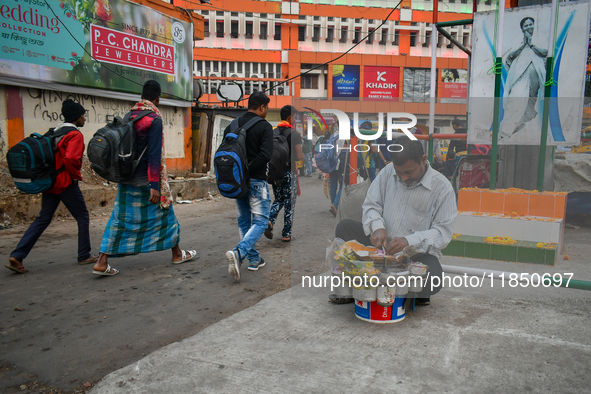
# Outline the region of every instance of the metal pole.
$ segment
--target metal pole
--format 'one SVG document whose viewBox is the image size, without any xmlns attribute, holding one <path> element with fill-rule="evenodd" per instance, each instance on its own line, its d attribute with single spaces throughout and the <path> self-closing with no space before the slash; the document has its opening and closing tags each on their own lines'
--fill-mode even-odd
<svg viewBox="0 0 591 394">
<path fill-rule="evenodd" d="M 543 189 L 545 169 L 545 164 L 547 145 L 548 132 L 549 112 L 551 97 L 553 68 L 554 36 L 556 12 L 557 12 L 557 0 L 552 0 L 552 6 L 548 52 L 546 63 L 547 70 L 546 77 L 546 81 L 544 93 L 544 98 L 542 120 L 542 125 L 539 158 L 537 184 L 537 190 L 542 193 Z"/>
<path fill-rule="evenodd" d="M 494 99 L 493 122 L 492 144 L 491 155 L 491 167 L 490 190 L 496 189 L 497 168 L 498 132 L 499 133 L 500 122 L 499 118 L 501 99 L 501 82 L 502 54 L 503 31 L 504 23 L 504 16 L 505 0 L 500 0 L 499 5 L 499 13 L 497 34 L 495 68 L 495 82 Z M 497 70 L 497 65 L 500 65 L 498 72 Z"/>
<path fill-rule="evenodd" d="M 431 40 L 431 45 L 432 49 L 431 54 L 430 86 L 429 126 L 429 134 L 430 138 L 429 145 L 429 160 L 432 164 L 432 136 L 434 132 L 435 108 L 437 75 L 436 74 L 436 63 L 438 32 L 436 24 L 438 19 L 438 1 L 433 1 L 433 18 Z"/>
</svg>

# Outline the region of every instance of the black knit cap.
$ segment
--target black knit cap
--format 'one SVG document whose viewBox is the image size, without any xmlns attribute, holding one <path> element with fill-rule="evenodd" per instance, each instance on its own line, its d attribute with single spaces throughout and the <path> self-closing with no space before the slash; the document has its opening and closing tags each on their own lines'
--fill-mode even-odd
<svg viewBox="0 0 591 394">
<path fill-rule="evenodd" d="M 77 103 L 70 99 L 68 99 L 63 102 L 62 107 L 62 114 L 64 117 L 64 121 L 70 123 L 75 121 L 85 114 L 85 110 L 83 106 Z"/>
</svg>

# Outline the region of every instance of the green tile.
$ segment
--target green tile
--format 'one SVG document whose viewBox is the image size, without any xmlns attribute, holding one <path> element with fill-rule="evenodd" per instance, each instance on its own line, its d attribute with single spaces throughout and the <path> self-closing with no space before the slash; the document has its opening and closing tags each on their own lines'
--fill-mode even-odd
<svg viewBox="0 0 591 394">
<path fill-rule="evenodd" d="M 465 250 L 464 257 L 477 258 L 486 259 L 490 259 L 490 249 L 491 251 L 490 245 L 485 243 L 471 242 L 465 242 Z"/>
<path fill-rule="evenodd" d="M 549 265 L 554 266 L 555 264 L 557 254 L 555 248 L 553 249 L 548 249 L 546 250 L 546 254 L 545 261 L 546 265 Z"/>
<path fill-rule="evenodd" d="M 534 242 L 534 248 L 529 247 L 519 246 L 517 253 L 517 261 L 523 263 L 546 264 L 546 249 L 540 249 L 536 248 Z"/>
<path fill-rule="evenodd" d="M 490 259 L 494 260 L 514 262 L 517 262 L 517 245 L 491 245 L 491 255 Z"/>
<path fill-rule="evenodd" d="M 519 243 L 519 247 L 531 248 L 532 249 L 537 249 L 536 245 L 537 243 L 538 242 L 526 241 L 522 241 Z"/>
<path fill-rule="evenodd" d="M 467 238 L 466 242 L 476 243 L 485 244 L 487 243 L 483 240 L 487 237 L 479 236 L 468 236 L 468 240 Z"/>
<path fill-rule="evenodd" d="M 464 254 L 465 242 L 457 239 L 451 241 L 446 248 L 441 251 L 445 255 L 451 256 L 464 257 Z"/>
</svg>

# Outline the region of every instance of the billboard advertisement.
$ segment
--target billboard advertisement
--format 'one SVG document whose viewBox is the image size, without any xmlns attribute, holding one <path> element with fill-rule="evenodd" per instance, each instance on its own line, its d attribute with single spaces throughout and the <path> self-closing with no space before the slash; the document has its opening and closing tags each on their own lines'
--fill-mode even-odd
<svg viewBox="0 0 591 394">
<path fill-rule="evenodd" d="M 466 103 L 467 93 L 467 70 L 457 69 L 442 69 L 441 74 L 441 81 L 439 94 L 442 103 Z"/>
<path fill-rule="evenodd" d="M 365 66 L 364 69 L 364 84 L 363 97 L 372 99 L 373 100 L 389 100 L 398 99 L 399 95 L 399 75 L 400 71 L 398 67 Z"/>
<path fill-rule="evenodd" d="M 333 65 L 332 74 L 332 98 L 345 98 L 350 99 L 359 97 L 360 83 L 360 66 L 354 65 Z"/>
<path fill-rule="evenodd" d="M 585 2 L 560 3 L 555 37 L 550 29 L 551 5 L 514 8 L 505 11 L 500 75 L 502 82 L 499 119 L 500 123 L 499 144 L 540 145 L 548 55 L 554 57 L 549 116 L 548 145 L 577 145 L 580 140 L 589 34 L 589 3 Z M 490 71 L 496 58 L 495 33 L 495 12 L 476 13 L 473 26 L 474 42 L 481 43 L 473 48 L 470 78 L 471 90 L 468 106 L 469 113 L 468 142 L 472 144 L 491 144 L 492 134 L 495 73 Z M 550 38 L 555 42 L 554 53 L 548 53 Z"/>
<path fill-rule="evenodd" d="M 77 2 L 70 0 L 15 0 L 0 4 L 0 33 L 2 40 L 0 51 L 0 76 L 54 83 L 59 83 L 133 94 L 140 94 L 144 82 L 150 79 L 158 80 L 162 87 L 163 97 L 192 102 L 192 26 L 187 22 L 170 17 L 148 7 L 124 0 L 105 0 Z"/>
</svg>

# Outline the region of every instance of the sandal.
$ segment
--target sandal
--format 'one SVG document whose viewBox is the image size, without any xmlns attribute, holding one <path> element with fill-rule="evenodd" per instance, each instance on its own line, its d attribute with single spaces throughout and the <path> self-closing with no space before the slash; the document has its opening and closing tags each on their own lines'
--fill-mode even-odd
<svg viewBox="0 0 591 394">
<path fill-rule="evenodd" d="M 27 273 L 29 269 L 24 268 L 24 266 L 22 266 L 22 262 L 20 262 L 13 257 L 9 257 L 9 264 L 5 265 L 6 268 L 16 273 L 23 274 Z M 16 266 L 20 263 L 20 267 Z"/>
<path fill-rule="evenodd" d="M 268 227 L 266 228 L 264 233 L 265 237 L 269 239 L 273 239 L 273 222 L 272 224 L 269 220 L 268 225 Z"/>
<path fill-rule="evenodd" d="M 335 217 L 337 216 L 337 208 L 333 205 L 332 204 L 329 210 L 331 214 Z"/>
<path fill-rule="evenodd" d="M 181 260 L 177 261 L 172 261 L 172 264 L 181 264 L 197 258 L 198 258 L 197 253 L 195 250 L 187 250 L 189 251 L 182 250 L 182 255 Z"/>
<path fill-rule="evenodd" d="M 116 269 L 111 267 L 108 263 L 107 265 L 107 269 L 105 271 L 101 271 L 93 270 L 93 274 L 103 276 L 113 276 L 119 273 L 119 270 Z"/>
<path fill-rule="evenodd" d="M 90 255 L 87 259 L 78 262 L 79 265 L 83 265 L 92 263 L 96 263 L 98 260 L 98 256 Z"/>
</svg>

